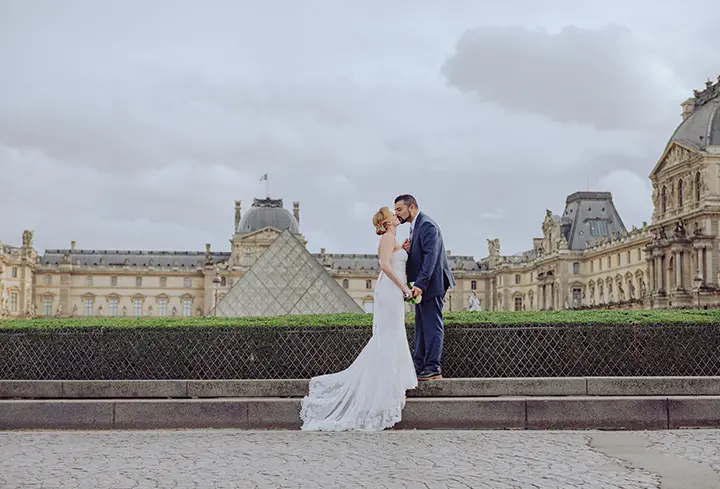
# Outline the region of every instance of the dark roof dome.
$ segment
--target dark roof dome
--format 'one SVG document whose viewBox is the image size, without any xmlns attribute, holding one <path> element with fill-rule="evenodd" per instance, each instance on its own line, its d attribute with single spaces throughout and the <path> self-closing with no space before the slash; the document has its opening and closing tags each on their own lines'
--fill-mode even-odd
<svg viewBox="0 0 720 489">
<path fill-rule="evenodd" d="M 720 76 L 718 82 L 714 84 L 710 81 L 706 82 L 706 88 L 702 91 L 694 91 L 694 96 L 683 103 L 683 121 L 676 130 L 670 141 L 684 144 L 697 149 L 703 149 L 709 146 L 720 146 Z"/>
<path fill-rule="evenodd" d="M 298 221 L 291 212 L 284 208 L 282 199 L 270 199 L 272 198 L 260 199 L 253 199 L 252 207 L 243 215 L 238 226 L 237 233 L 250 233 L 268 227 L 272 227 L 281 230 L 289 229 L 293 234 L 299 234 L 299 225 Z"/>
</svg>

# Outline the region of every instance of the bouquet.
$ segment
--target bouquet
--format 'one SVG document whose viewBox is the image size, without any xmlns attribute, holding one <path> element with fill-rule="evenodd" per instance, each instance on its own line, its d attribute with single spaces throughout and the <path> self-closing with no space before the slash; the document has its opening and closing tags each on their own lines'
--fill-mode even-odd
<svg viewBox="0 0 720 489">
<path fill-rule="evenodd" d="M 421 297 L 423 296 L 411 297 L 413 296 L 405 298 L 405 301 L 411 304 L 415 305 L 421 302 Z M 414 282 L 408 282 L 407 285 L 409 289 L 412 289 L 414 285 Z"/>
</svg>

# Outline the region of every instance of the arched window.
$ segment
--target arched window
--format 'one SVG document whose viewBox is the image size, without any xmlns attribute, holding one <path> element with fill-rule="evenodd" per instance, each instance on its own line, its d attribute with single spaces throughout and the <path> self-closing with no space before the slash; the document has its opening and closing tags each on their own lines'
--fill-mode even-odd
<svg viewBox="0 0 720 489">
<path fill-rule="evenodd" d="M 372 281 L 370 280 L 366 280 L 366 289 L 372 289 Z"/>
<path fill-rule="evenodd" d="M 677 186 L 678 196 L 678 205 L 680 208 L 682 207 L 684 202 L 683 191 L 683 181 L 681 178 L 678 182 Z"/>
<path fill-rule="evenodd" d="M 477 288 L 477 281 L 473 280 L 471 282 L 471 290 L 476 290 Z"/>
<path fill-rule="evenodd" d="M 661 210 L 663 213 L 667 211 L 667 187 L 663 185 L 661 192 Z"/>
<path fill-rule="evenodd" d="M 343 282 L 343 287 L 344 289 L 348 289 L 349 287 L 349 281 L 348 279 L 344 279 Z"/>
<path fill-rule="evenodd" d="M 695 198 L 696 202 L 700 202 L 701 188 L 701 180 L 700 171 L 695 174 L 694 184 Z"/>
</svg>

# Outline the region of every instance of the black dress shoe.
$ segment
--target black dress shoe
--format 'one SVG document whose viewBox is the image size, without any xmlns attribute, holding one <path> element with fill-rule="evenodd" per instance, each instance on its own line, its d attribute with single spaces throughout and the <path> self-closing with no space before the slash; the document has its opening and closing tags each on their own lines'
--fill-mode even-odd
<svg viewBox="0 0 720 489">
<path fill-rule="evenodd" d="M 442 375 L 438 372 L 429 372 L 425 371 L 418 375 L 418 380 L 421 381 L 435 380 L 442 379 Z"/>
</svg>

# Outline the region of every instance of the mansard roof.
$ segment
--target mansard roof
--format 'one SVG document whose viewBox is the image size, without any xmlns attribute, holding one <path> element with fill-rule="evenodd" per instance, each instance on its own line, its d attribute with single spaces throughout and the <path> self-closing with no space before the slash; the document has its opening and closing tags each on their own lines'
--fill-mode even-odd
<svg viewBox="0 0 720 489">
<path fill-rule="evenodd" d="M 65 255 L 69 256 L 72 264 L 83 266 L 117 266 L 146 267 L 150 266 L 159 267 L 202 267 L 205 263 L 206 251 L 150 251 L 128 250 L 91 250 L 69 249 L 49 249 L 40 257 L 40 265 L 57 265 L 63 263 Z M 210 252 L 215 263 L 221 262 L 230 258 L 230 252 Z"/>
<path fill-rule="evenodd" d="M 590 192 L 586 191 L 574 193 L 567 197 L 565 210 L 563 214 L 563 231 L 568 242 L 568 248 L 572 250 L 583 250 L 590 244 L 597 240 L 628 233 L 618 212 L 614 205 L 611 192 Z"/>
</svg>

